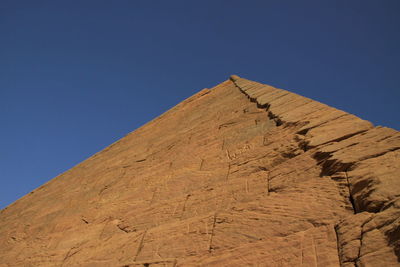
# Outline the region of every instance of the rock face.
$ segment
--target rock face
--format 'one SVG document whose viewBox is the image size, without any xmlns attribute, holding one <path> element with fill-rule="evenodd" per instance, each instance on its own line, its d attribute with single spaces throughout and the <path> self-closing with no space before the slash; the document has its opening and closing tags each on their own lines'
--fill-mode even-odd
<svg viewBox="0 0 400 267">
<path fill-rule="evenodd" d="M 0 212 L 0 266 L 245 266 L 400 266 L 400 133 L 389 128 L 377 127 L 352 115 L 287 91 L 234 76 L 211 89 L 204 89 L 154 120 L 20 199 Z"/>
</svg>

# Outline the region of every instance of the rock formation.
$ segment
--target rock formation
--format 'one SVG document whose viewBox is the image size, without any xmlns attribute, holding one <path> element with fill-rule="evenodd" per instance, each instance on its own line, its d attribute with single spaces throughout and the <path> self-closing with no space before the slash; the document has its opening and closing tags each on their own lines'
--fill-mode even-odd
<svg viewBox="0 0 400 267">
<path fill-rule="evenodd" d="M 204 89 L 157 118 L 0 211 L 0 266 L 308 266 L 400 266 L 400 133 L 392 129 L 374 126 L 370 123 L 357 117 L 296 94 L 235 76 L 211 89 Z"/>
</svg>

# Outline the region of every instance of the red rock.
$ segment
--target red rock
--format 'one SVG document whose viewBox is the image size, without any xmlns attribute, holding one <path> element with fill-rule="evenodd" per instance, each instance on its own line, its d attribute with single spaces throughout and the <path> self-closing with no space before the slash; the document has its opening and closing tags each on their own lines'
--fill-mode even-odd
<svg viewBox="0 0 400 267">
<path fill-rule="evenodd" d="M 194 265 L 211 266 L 399 266 L 400 251 L 399 166 L 400 134 L 395 130 L 377 127 L 352 115 L 290 92 L 234 76 L 212 89 L 204 89 L 140 128 L 10 205 L 0 213 L 0 266 L 190 266 Z"/>
</svg>

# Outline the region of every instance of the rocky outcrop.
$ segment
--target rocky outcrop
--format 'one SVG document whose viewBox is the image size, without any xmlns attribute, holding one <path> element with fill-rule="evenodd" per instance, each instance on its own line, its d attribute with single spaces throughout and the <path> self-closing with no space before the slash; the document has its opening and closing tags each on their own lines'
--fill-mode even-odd
<svg viewBox="0 0 400 267">
<path fill-rule="evenodd" d="M 377 127 L 352 115 L 287 91 L 244 79 L 234 75 L 230 79 L 211 89 L 204 89 L 157 118 L 12 204 L 0 212 L 0 266 L 251 266 L 399 266 L 399 153 L 400 141 L 398 132 L 389 128 Z"/>
<path fill-rule="evenodd" d="M 260 106 L 265 108 L 271 118 L 284 125 L 303 124 L 302 128 L 298 132 L 299 145 L 306 151 L 310 151 L 321 168 L 320 176 L 341 177 L 348 182 L 349 195 L 355 214 L 341 219 L 335 227 L 338 237 L 338 246 L 340 259 L 343 266 L 399 266 L 400 258 L 400 154 L 400 133 L 392 129 L 381 127 L 374 127 L 368 122 L 351 115 L 290 92 L 232 76 L 231 79 L 241 91 Z"/>
</svg>

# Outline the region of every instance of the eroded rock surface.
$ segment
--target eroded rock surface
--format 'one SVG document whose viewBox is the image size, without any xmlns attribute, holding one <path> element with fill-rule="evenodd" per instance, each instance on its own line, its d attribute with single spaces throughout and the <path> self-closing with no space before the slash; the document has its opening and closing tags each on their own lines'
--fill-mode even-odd
<svg viewBox="0 0 400 267">
<path fill-rule="evenodd" d="M 0 266 L 341 266 L 399 266 L 400 250 L 400 153 L 400 134 L 394 130 L 373 125 L 352 115 L 287 91 L 233 76 L 212 89 L 204 89 L 162 115 L 2 210 L 0 216 Z"/>
</svg>

